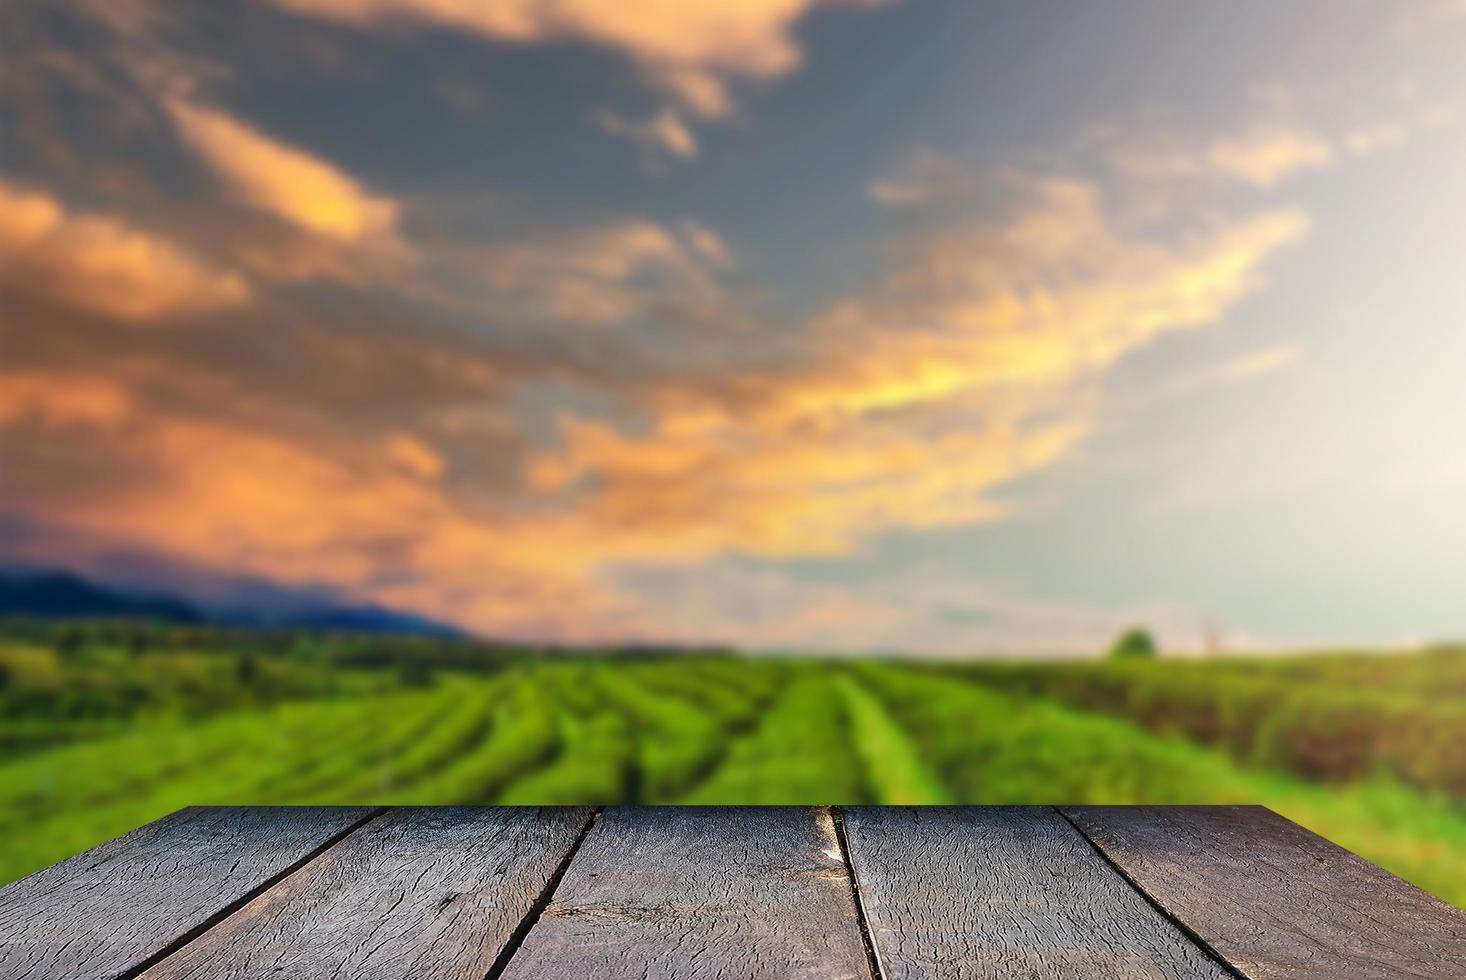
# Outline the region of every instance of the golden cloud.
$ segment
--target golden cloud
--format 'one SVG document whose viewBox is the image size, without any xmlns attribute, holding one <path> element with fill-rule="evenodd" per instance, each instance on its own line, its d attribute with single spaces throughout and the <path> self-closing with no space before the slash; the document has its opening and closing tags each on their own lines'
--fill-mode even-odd
<svg viewBox="0 0 1466 980">
<path fill-rule="evenodd" d="M 1080 181 L 1027 181 L 1028 205 L 1004 222 L 933 229 L 909 241 L 888 273 L 865 294 L 834 306 L 811 326 L 816 357 L 802 368 L 744 381 L 757 394 L 730 406 L 691 394 L 665 407 L 650 432 L 629 435 L 599 420 L 561 419 L 564 448 L 531 461 L 531 484 L 542 492 L 567 493 L 613 537 L 639 541 L 626 557 L 703 556 L 731 551 L 773 556 L 844 552 L 880 529 L 974 523 L 1003 513 L 987 491 L 1058 460 L 1090 429 L 1090 408 L 1075 388 L 1133 350 L 1167 333 L 1213 322 L 1259 282 L 1257 271 L 1270 254 L 1304 235 L 1309 223 L 1296 211 L 1264 212 L 1178 244 L 1140 241 L 1121 234 L 1101 206 L 1097 189 Z"/>
<path fill-rule="evenodd" d="M 792 70 L 802 57 L 793 33 L 795 25 L 817 7 L 834 5 L 839 0 L 704 0 L 700 2 L 668 2 L 664 0 L 550 0 L 274 0 L 278 5 L 298 12 L 363 26 L 418 23 L 474 33 L 507 43 L 540 43 L 567 39 L 598 45 L 621 53 L 636 63 L 653 82 L 671 93 L 684 107 L 702 116 L 721 116 L 732 108 L 727 83 L 733 79 L 771 79 Z"/>
<path fill-rule="evenodd" d="M 542 323 L 557 328 L 569 325 L 604 326 L 644 314 L 654 305 L 675 300 L 688 303 L 707 302 L 721 294 L 715 274 L 730 261 L 728 251 L 716 233 L 694 221 L 672 227 L 647 220 L 631 219 L 573 232 L 469 249 L 457 258 L 466 279 L 472 285 L 471 296 L 458 298 L 471 302 L 475 296 L 487 311 L 527 323 Z"/>
<path fill-rule="evenodd" d="M 241 305 L 250 298 L 250 288 L 238 274 L 217 269 L 188 253 L 182 245 L 103 215 L 68 212 L 58 200 L 42 192 L 22 189 L 0 180 L 0 284 L 9 294 L 40 297 L 74 309 L 137 325 L 167 324 L 184 315 L 213 312 Z"/>
<path fill-rule="evenodd" d="M 1257 119 L 1238 131 L 1203 139 L 1162 132 L 1143 134 L 1106 131 L 1101 139 L 1108 144 L 1108 157 L 1119 169 L 1144 179 L 1219 178 L 1234 180 L 1269 190 L 1296 174 L 1331 166 L 1339 154 L 1333 142 L 1305 124 L 1287 119 Z"/>
<path fill-rule="evenodd" d="M 185 142 L 203 158 L 239 201 L 283 220 L 307 232 L 340 242 L 356 243 L 392 237 L 397 218 L 397 205 L 390 199 L 367 193 L 357 181 L 332 165 L 304 151 L 279 142 L 223 112 L 173 98 L 167 106 Z"/>
<path fill-rule="evenodd" d="M 655 164 L 656 157 L 650 155 L 659 153 L 682 159 L 691 159 L 697 155 L 699 148 L 695 137 L 680 114 L 673 109 L 667 108 L 644 120 L 629 119 L 614 113 L 603 113 L 596 116 L 596 122 L 609 133 L 629 139 L 638 145 L 649 154 L 648 161 Z"/>
<path fill-rule="evenodd" d="M 287 582 L 333 582 L 361 595 L 514 631 L 531 632 L 544 626 L 554 608 L 586 609 L 594 622 L 613 619 L 606 598 L 588 584 L 583 558 L 555 546 L 575 539 L 572 530 L 468 511 L 439 488 L 431 449 L 409 438 L 325 441 L 320 432 L 280 431 L 170 410 L 139 397 L 123 385 L 76 372 L 34 371 L 0 373 L 0 428 L 10 439 L 63 437 L 113 475 L 105 487 L 73 486 L 60 492 L 16 480 L 7 489 L 9 507 L 45 513 L 49 524 L 112 547 L 137 548 L 210 567 Z M 67 554 L 47 554 L 46 561 L 65 561 Z"/>
<path fill-rule="evenodd" d="M 65 385 L 57 385 L 55 376 L 33 371 L 7 371 L 0 389 L 0 427 L 29 424 L 45 432 L 56 432 L 79 426 L 102 430 L 112 428 L 131 416 L 134 408 L 132 398 L 125 387 L 109 380 L 83 377 L 69 378 Z"/>
<path fill-rule="evenodd" d="M 1096 186 L 1080 180 L 1008 177 L 1012 210 L 996 217 L 937 207 L 891 248 L 884 270 L 866 286 L 799 323 L 763 326 L 749 355 L 687 375 L 638 376 L 623 360 L 600 368 L 616 379 L 593 409 L 561 404 L 554 441 L 532 441 L 521 403 L 584 342 L 563 332 L 538 331 L 539 359 L 495 372 L 496 386 L 464 385 L 449 399 L 395 412 L 335 418 L 329 405 L 283 404 L 234 382 L 198 377 L 197 361 L 180 361 L 146 374 L 119 370 L 104 383 L 82 365 L 9 366 L 0 418 L 9 446 L 41 446 L 58 433 L 116 477 L 104 488 L 75 483 L 58 495 L 38 475 L 7 490 L 7 507 L 87 540 L 152 551 L 186 563 L 293 583 L 332 582 L 360 597 L 413 608 L 492 632 L 581 638 L 645 634 L 647 613 L 605 577 L 624 564 L 693 562 L 730 554 L 782 557 L 844 554 L 880 531 L 973 524 L 1007 513 L 996 489 L 1065 458 L 1095 425 L 1093 382 L 1125 355 L 1167 334 L 1214 322 L 1258 284 L 1267 259 L 1308 230 L 1303 214 L 1281 209 L 1225 220 L 1196 220 L 1163 238 L 1135 229 Z M 697 308 L 697 328 L 741 338 L 753 319 L 718 282 L 727 251 L 710 229 L 631 221 L 572 235 L 476 251 L 475 263 L 495 300 L 597 328 L 590 337 Z M 508 463 L 520 477 L 490 490 L 459 475 L 481 453 L 464 421 L 489 416 L 518 425 L 524 440 Z M 359 331 L 351 339 L 352 357 L 372 358 Z"/>
</svg>

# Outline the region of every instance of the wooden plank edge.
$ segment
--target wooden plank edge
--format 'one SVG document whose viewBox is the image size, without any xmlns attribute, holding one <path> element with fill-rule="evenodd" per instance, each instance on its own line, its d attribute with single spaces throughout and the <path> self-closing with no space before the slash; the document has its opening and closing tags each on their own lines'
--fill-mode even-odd
<svg viewBox="0 0 1466 980">
<path fill-rule="evenodd" d="M 1051 807 L 1099 857 L 1117 875 L 1151 907 L 1160 915 L 1179 930 L 1182 934 L 1231 975 L 1239 980 L 1251 980 L 1242 971 L 1228 960 L 1202 936 L 1148 892 L 1120 865 L 1109 856 L 1084 830 L 1069 814 L 1064 806 Z"/>
<path fill-rule="evenodd" d="M 329 836 L 325 841 L 290 865 L 259 883 L 248 891 L 137 964 L 116 975 L 115 980 L 132 980 L 180 950 L 316 859 L 359 828 L 389 812 L 390 807 L 377 807 L 341 830 Z M 177 813 L 204 807 L 187 807 Z"/>
<path fill-rule="evenodd" d="M 829 814 L 833 823 L 835 835 L 849 880 L 851 896 L 862 941 L 866 953 L 868 969 L 873 980 L 885 980 L 886 975 L 880 959 L 879 952 L 869 928 L 863 895 L 860 888 L 858 876 L 846 835 L 844 819 L 845 806 L 829 807 Z"/>
<path fill-rule="evenodd" d="M 594 808 L 535 900 L 502 947 L 486 974 L 484 980 L 498 980 L 507 969 L 511 961 L 553 899 L 554 894 L 588 835 L 600 819 L 606 807 L 601 806 Z"/>
</svg>

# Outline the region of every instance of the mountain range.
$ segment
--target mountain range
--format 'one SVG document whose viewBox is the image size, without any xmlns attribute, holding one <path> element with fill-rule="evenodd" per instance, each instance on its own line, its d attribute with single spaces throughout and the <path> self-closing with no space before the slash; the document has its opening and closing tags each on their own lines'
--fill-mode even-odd
<svg viewBox="0 0 1466 980">
<path fill-rule="evenodd" d="M 52 618 L 135 619 L 191 625 L 208 624 L 226 626 L 368 633 L 389 633 L 451 637 L 464 635 L 460 629 L 429 618 L 376 605 L 341 604 L 326 602 L 299 602 L 282 609 L 279 604 L 210 606 L 172 595 L 136 591 L 98 582 L 67 571 L 22 568 L 0 570 L 0 617 L 17 616 Z"/>
</svg>

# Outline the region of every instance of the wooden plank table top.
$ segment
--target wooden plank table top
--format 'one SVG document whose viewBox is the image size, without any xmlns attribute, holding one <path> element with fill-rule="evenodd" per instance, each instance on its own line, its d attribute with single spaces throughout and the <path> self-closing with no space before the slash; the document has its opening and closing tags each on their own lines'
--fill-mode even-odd
<svg viewBox="0 0 1466 980">
<path fill-rule="evenodd" d="M 215 807 L 186 809 L 0 889 L 0 980 L 264 980 L 616 980 L 939 980 L 1132 980 L 1466 978 L 1466 915 L 1264 808 L 1230 807 Z"/>
</svg>

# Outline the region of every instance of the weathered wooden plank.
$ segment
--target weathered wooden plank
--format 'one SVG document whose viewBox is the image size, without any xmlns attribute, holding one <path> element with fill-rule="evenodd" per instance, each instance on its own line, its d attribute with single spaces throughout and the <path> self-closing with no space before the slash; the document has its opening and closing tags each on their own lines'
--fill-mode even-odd
<svg viewBox="0 0 1466 980">
<path fill-rule="evenodd" d="M 1263 808 L 1248 806 L 1216 807 L 1077 807 L 1064 810 L 1092 841 L 1155 901 L 1250 979 L 1327 977 L 1331 980 L 1422 978 L 1459 980 L 1466 975 L 1466 915 L 1353 854 Z"/>
<path fill-rule="evenodd" d="M 0 979 L 9 980 L 112 978 L 135 968 L 344 833 L 374 812 L 369 808 L 222 807 L 184 809 L 0 889 Z"/>
<path fill-rule="evenodd" d="M 855 913 L 849 880 L 829 813 L 822 809 L 797 807 L 619 808 L 609 809 L 581 847 L 550 903 L 508 966 L 504 980 L 566 980 L 570 978 L 725 978 L 729 980 L 786 980 L 790 978 L 870 978 L 870 969 Z"/>
<path fill-rule="evenodd" d="M 1043 978 L 1085 980 L 1224 980 L 1230 973 L 1150 905 L 1104 861 L 1075 829 L 1050 807 L 876 807 L 845 810 L 844 826 L 860 897 L 883 976 L 889 980 Z"/>
<path fill-rule="evenodd" d="M 218 926 L 141 975 L 148 980 L 242 980 L 246 978 L 376 980 L 481 980 L 540 898 L 593 815 L 588 807 L 429 807 L 395 810 L 364 826 L 306 867 L 260 896 Z"/>
</svg>

